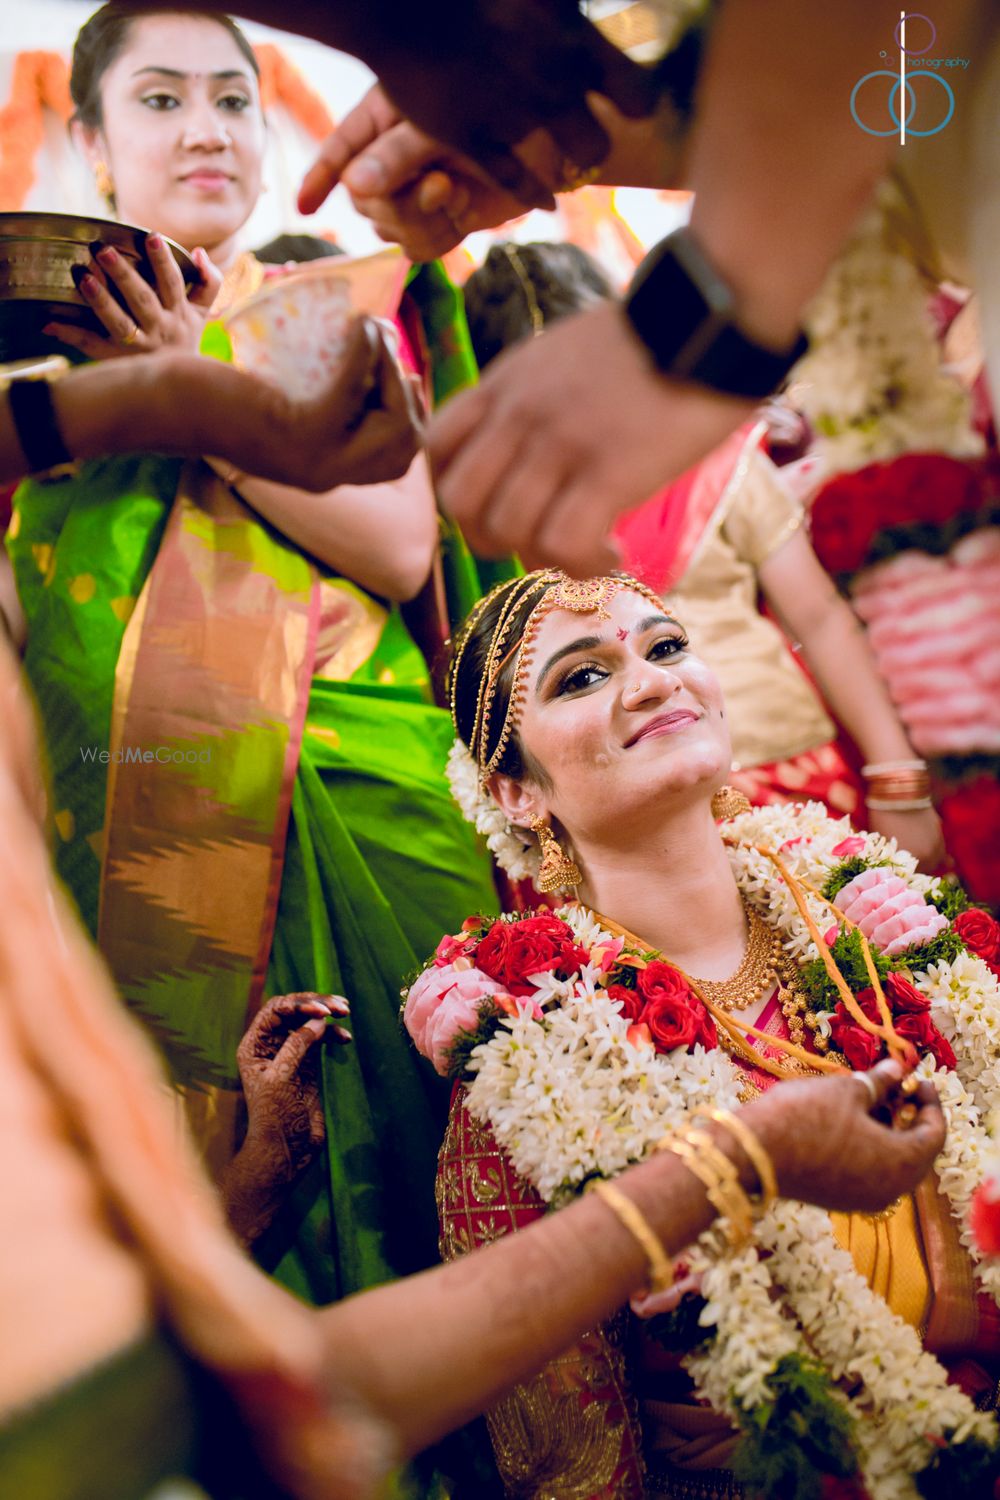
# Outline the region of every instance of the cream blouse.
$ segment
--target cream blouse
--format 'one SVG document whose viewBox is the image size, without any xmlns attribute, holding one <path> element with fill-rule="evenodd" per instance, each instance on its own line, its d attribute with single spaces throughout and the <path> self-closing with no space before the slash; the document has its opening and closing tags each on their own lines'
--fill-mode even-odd
<svg viewBox="0 0 1000 1500">
<path fill-rule="evenodd" d="M 796 663 L 779 629 L 759 613 L 757 570 L 802 525 L 803 509 L 786 491 L 774 465 L 757 447 L 745 451 L 681 581 L 666 598 L 691 638 L 692 646 L 719 677 L 726 702 L 736 768 L 750 767 L 786 759 L 829 742 L 836 732 L 814 688 Z"/>
</svg>

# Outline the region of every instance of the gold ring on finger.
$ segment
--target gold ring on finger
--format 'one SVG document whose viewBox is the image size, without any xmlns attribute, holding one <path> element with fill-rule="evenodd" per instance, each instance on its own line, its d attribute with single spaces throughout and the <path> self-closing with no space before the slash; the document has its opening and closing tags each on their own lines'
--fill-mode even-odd
<svg viewBox="0 0 1000 1500">
<path fill-rule="evenodd" d="M 136 340 L 140 331 L 138 323 L 133 322 L 129 332 L 122 337 L 121 342 L 124 346 L 131 346 Z"/>
</svg>

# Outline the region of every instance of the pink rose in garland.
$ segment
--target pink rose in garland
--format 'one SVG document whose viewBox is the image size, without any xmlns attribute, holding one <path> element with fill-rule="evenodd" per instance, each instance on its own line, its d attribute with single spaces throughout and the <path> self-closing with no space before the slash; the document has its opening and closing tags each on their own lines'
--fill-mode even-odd
<svg viewBox="0 0 1000 1500">
<path fill-rule="evenodd" d="M 667 1053 L 679 1048 L 700 1045 L 710 1051 L 718 1045 L 716 1027 L 702 1001 L 694 994 L 681 974 L 665 961 L 654 960 L 638 973 L 638 990 L 645 1003 L 638 1020 L 647 1026 L 657 1052 Z"/>
<path fill-rule="evenodd" d="M 890 957 L 930 941 L 948 926 L 948 920 L 919 893 L 886 867 L 872 867 L 862 872 L 841 889 L 833 904 L 857 925 L 873 945 Z"/>
<path fill-rule="evenodd" d="M 570 926 L 550 913 L 539 914 L 513 921 L 497 920 L 479 943 L 476 959 L 477 966 L 513 996 L 533 995 L 535 988 L 530 981 L 530 975 L 554 972 L 567 978 L 589 962 L 589 953 L 577 945 Z"/>
<path fill-rule="evenodd" d="M 436 1071 L 443 1076 L 449 1076 L 452 1049 L 459 1035 L 476 1032 L 487 1003 L 497 997 L 495 1004 L 502 1009 L 501 1001 L 508 998 L 502 986 L 478 969 L 464 966 L 469 960 L 461 960 L 462 967 L 452 964 L 428 967 L 410 988 L 403 1011 L 404 1024 L 419 1052 L 430 1060 Z"/>
<path fill-rule="evenodd" d="M 473 935 L 464 932 L 456 935 L 445 935 L 438 944 L 433 961 L 435 966 L 442 967 L 449 965 L 461 958 L 474 959 L 478 939 Z"/>
</svg>

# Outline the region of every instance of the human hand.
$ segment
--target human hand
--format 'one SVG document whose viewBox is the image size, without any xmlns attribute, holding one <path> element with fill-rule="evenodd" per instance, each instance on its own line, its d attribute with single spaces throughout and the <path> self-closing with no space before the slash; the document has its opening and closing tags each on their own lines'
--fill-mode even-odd
<svg viewBox="0 0 1000 1500">
<path fill-rule="evenodd" d="M 429 450 L 441 500 L 460 523 L 472 549 L 489 558 L 513 551 L 530 555 L 535 565 L 556 565 L 583 577 L 619 566 L 619 558 L 606 538 L 611 523 L 620 512 L 639 504 L 702 457 L 752 413 L 754 404 L 659 375 L 619 306 L 608 303 L 564 319 L 553 329 L 508 351 L 492 362 L 478 386 L 450 401 L 431 426 Z"/>
<path fill-rule="evenodd" d="M 190 291 L 170 250 L 162 236 L 148 235 L 145 246 L 155 277 L 155 288 L 150 286 L 124 255 L 110 245 L 97 250 L 93 267 L 80 278 L 79 291 L 106 330 L 104 335 L 56 321 L 45 326 L 44 333 L 74 347 L 91 360 L 111 359 L 124 355 L 146 354 L 171 348 L 197 352 L 205 324 L 223 278 L 202 248 L 195 249 L 192 257 L 202 279 Z M 114 284 L 126 305 L 124 309 L 108 289 L 109 281 Z"/>
<path fill-rule="evenodd" d="M 338 1025 L 329 1025 L 331 1017 L 346 1017 L 349 1007 L 343 998 L 304 992 L 271 998 L 260 1010 L 238 1046 L 237 1059 L 248 1115 L 247 1137 L 223 1179 L 222 1192 L 231 1226 L 245 1244 L 251 1244 L 266 1228 L 277 1211 L 283 1190 L 297 1178 L 324 1142 L 325 1128 L 316 1042 L 329 1032 L 340 1042 L 350 1042 L 350 1033 Z"/>
<path fill-rule="evenodd" d="M 585 96 L 590 92 L 607 97 L 628 117 L 644 116 L 654 108 L 658 91 L 652 73 L 633 63 L 583 17 L 575 0 L 540 5 L 537 0 L 507 0 L 500 6 L 489 0 L 468 0 L 460 9 L 443 3 L 411 13 L 394 7 L 391 24 L 370 27 L 371 41 L 364 55 L 400 113 L 431 137 L 454 146 L 527 207 L 553 207 L 550 190 L 510 148 L 536 129 L 547 128 L 561 154 L 580 168 L 588 168 L 606 156 L 610 141 Z"/>
<path fill-rule="evenodd" d="M 895 812 L 883 810 L 871 811 L 868 816 L 871 828 L 887 838 L 894 838 L 900 847 L 913 855 L 924 873 L 934 873 L 940 866 L 945 856 L 944 836 L 939 817 L 933 808 L 904 812 Z"/>
<path fill-rule="evenodd" d="M 945 1140 L 945 1121 L 933 1085 L 923 1082 L 914 1094 L 901 1094 L 902 1068 L 895 1060 L 884 1060 L 866 1074 L 836 1076 L 810 1081 L 781 1083 L 740 1111 L 773 1159 L 781 1195 L 832 1210 L 877 1212 L 914 1189 L 928 1172 Z M 895 1128 L 873 1117 L 873 1111 L 893 1108 L 905 1100 L 918 1106 L 910 1128 Z M 861 1079 L 872 1079 L 874 1097 Z"/>
<path fill-rule="evenodd" d="M 298 198 L 301 212 L 313 212 L 340 180 L 348 188 L 356 211 L 370 220 L 381 239 L 400 244 L 409 258 L 420 262 L 443 256 L 471 232 L 496 226 L 524 214 L 526 205 L 492 180 L 473 160 L 426 134 L 401 116 L 377 84 L 324 142 L 317 160 L 306 175 Z M 556 186 L 560 154 L 544 132 L 537 132 L 530 156 L 531 164 L 548 186 Z"/>
<path fill-rule="evenodd" d="M 399 367 L 375 322 L 361 317 L 350 330 L 343 357 L 325 390 L 309 400 L 292 399 L 280 388 L 256 381 L 235 421 L 225 428 L 226 452 L 215 443 L 217 454 L 246 474 L 271 479 L 318 493 L 343 484 L 374 484 L 398 479 L 409 470 L 423 432 L 418 392 Z M 218 423 L 215 440 L 223 429 Z"/>
</svg>

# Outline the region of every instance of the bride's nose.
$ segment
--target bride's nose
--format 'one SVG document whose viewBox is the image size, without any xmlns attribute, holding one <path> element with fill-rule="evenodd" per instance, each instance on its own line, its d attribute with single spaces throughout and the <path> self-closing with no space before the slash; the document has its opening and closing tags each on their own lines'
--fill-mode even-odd
<svg viewBox="0 0 1000 1500">
<path fill-rule="evenodd" d="M 639 658 L 629 663 L 623 674 L 623 685 L 621 698 L 622 706 L 627 709 L 633 709 L 651 701 L 665 701 L 682 687 L 680 676 L 671 665 L 654 663 Z"/>
</svg>

